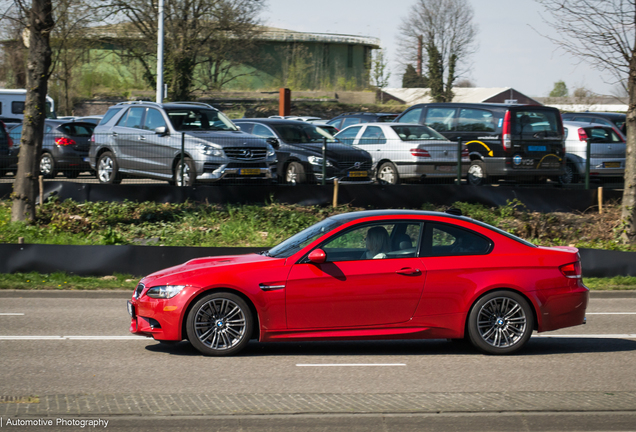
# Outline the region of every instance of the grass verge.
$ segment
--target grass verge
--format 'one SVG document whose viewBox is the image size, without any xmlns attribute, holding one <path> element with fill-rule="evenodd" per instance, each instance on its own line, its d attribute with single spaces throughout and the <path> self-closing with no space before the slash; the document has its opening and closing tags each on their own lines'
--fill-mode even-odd
<svg viewBox="0 0 636 432">
<path fill-rule="evenodd" d="M 72 275 L 62 272 L 58 272 L 50 274 L 28 273 L 0 274 L 0 289 L 37 290 L 133 290 L 137 284 L 140 278 L 132 275 L 119 274 L 103 277 L 87 277 Z M 636 277 L 619 276 L 610 278 L 584 278 L 583 283 L 592 290 L 636 290 Z"/>
</svg>

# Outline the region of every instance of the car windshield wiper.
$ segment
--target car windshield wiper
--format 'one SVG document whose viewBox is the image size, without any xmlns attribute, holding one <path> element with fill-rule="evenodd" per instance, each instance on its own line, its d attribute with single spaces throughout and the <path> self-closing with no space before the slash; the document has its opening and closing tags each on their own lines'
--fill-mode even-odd
<svg viewBox="0 0 636 432">
<path fill-rule="evenodd" d="M 269 257 L 273 256 L 269 253 L 269 250 L 267 250 L 263 251 L 257 252 L 257 254 Z"/>
</svg>

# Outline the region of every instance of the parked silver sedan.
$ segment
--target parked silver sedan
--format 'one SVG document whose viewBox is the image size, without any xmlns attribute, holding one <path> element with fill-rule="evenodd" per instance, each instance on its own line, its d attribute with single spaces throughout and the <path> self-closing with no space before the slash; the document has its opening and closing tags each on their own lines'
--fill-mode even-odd
<svg viewBox="0 0 636 432">
<path fill-rule="evenodd" d="M 457 178 L 457 144 L 449 141 L 439 133 L 427 126 L 416 124 L 394 123 L 366 123 L 347 127 L 335 136 L 339 141 L 362 148 L 372 155 L 377 181 L 384 184 L 398 184 L 403 181 L 418 181 L 426 179 L 445 178 Z M 462 177 L 465 177 L 470 163 L 468 151 L 465 147 L 462 152 Z"/>
</svg>

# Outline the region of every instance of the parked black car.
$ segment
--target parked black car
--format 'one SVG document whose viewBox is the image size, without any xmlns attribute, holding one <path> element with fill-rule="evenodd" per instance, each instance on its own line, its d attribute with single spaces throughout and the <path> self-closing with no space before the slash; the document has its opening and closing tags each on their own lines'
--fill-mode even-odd
<svg viewBox="0 0 636 432">
<path fill-rule="evenodd" d="M 279 181 L 286 183 L 314 183 L 322 181 L 322 152 L 323 138 L 328 138 L 327 151 L 326 181 L 333 181 L 336 177 L 339 181 L 356 182 L 364 181 L 371 182 L 373 178 L 372 159 L 369 153 L 356 147 L 338 142 L 329 134 L 316 125 L 301 121 L 263 118 L 233 120 L 242 131 L 266 138 L 268 142 L 275 147 L 278 161 L 277 172 Z"/>
<path fill-rule="evenodd" d="M 549 178 L 556 181 L 564 172 L 565 162 L 564 131 L 559 109 L 544 106 L 468 103 L 431 103 L 415 105 L 403 112 L 395 121 L 399 123 L 417 123 L 426 125 L 434 129 L 453 142 L 460 139 L 468 149 L 471 162 L 468 172 L 468 182 L 473 185 L 482 185 L 501 178 L 526 181 L 533 181 Z"/>
<path fill-rule="evenodd" d="M 40 161 L 40 174 L 47 179 L 54 178 L 60 171 L 68 178 L 77 178 L 81 172 L 90 171 L 90 167 L 87 159 L 91 136 L 96 125 L 91 123 L 45 119 L 44 136 Z M 9 134 L 14 143 L 19 143 L 21 138 L 23 125 L 19 124 L 10 129 Z"/>
<path fill-rule="evenodd" d="M 355 124 L 364 123 L 391 122 L 397 118 L 398 114 L 386 113 L 376 113 L 354 112 L 347 112 L 335 117 L 327 122 L 327 124 L 335 127 L 340 131 L 347 127 Z"/>
<path fill-rule="evenodd" d="M 6 128 L 4 122 L 0 121 L 0 177 L 4 176 L 8 172 L 16 169 L 17 159 L 17 153 L 13 146 L 13 141 L 9 135 Z"/>
<path fill-rule="evenodd" d="M 615 127 L 626 137 L 626 114 L 609 112 L 583 112 L 579 113 L 573 112 L 575 113 L 566 113 L 562 114 L 563 120 L 581 122 L 601 124 Z"/>
</svg>

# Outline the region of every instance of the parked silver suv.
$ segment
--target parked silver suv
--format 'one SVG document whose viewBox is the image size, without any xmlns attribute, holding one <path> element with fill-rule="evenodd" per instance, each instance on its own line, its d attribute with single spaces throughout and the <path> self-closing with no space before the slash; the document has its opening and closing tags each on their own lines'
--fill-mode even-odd
<svg viewBox="0 0 636 432">
<path fill-rule="evenodd" d="M 276 153 L 273 147 L 261 138 L 242 132 L 221 112 L 207 104 L 188 102 L 178 102 L 161 104 L 150 102 L 124 102 L 111 107 L 95 129 L 88 158 L 91 168 L 95 170 L 100 183 L 119 183 L 124 175 L 167 180 L 171 184 L 190 186 L 197 182 L 215 182 L 222 179 L 245 180 L 273 180 L 276 175 Z"/>
</svg>

